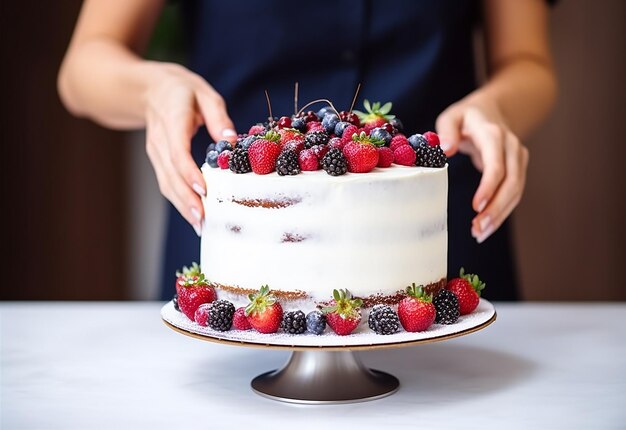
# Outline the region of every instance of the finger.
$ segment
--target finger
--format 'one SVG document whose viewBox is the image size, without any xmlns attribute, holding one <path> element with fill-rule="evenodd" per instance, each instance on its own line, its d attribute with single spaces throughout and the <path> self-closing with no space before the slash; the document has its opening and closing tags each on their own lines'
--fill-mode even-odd
<svg viewBox="0 0 626 430">
<path fill-rule="evenodd" d="M 441 147 L 447 156 L 452 156 L 458 151 L 461 138 L 461 131 L 463 124 L 463 115 L 461 110 L 452 105 L 441 113 L 436 120 L 436 130 L 441 142 Z"/>
<path fill-rule="evenodd" d="M 473 145 L 477 150 L 482 168 L 482 174 L 480 182 L 472 201 L 472 207 L 478 213 L 482 212 L 493 197 L 496 191 L 505 177 L 506 171 L 504 148 L 505 144 L 505 132 L 497 125 L 490 123 L 486 123 L 482 122 L 476 123 L 467 128 L 467 132 L 472 141 Z"/>
<path fill-rule="evenodd" d="M 237 135 L 234 125 L 228 114 L 224 99 L 211 87 L 205 82 L 197 87 L 196 98 L 198 105 L 204 119 L 204 122 L 211 137 L 216 141 L 223 140 L 227 140 L 232 143 L 236 141 Z"/>
<path fill-rule="evenodd" d="M 519 203 L 523 194 L 526 178 L 526 172 L 528 161 L 528 151 L 512 133 L 508 132 L 505 137 L 506 153 L 506 177 L 497 191 L 495 196 L 483 212 L 478 215 L 472 222 L 472 233 L 479 243 L 481 243 L 497 230 Z"/>
</svg>

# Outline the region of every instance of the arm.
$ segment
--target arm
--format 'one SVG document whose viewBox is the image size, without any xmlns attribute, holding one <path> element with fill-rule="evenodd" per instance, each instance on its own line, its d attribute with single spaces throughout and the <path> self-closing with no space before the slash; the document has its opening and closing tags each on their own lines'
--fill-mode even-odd
<svg viewBox="0 0 626 430">
<path fill-rule="evenodd" d="M 202 175 L 190 154 L 191 139 L 200 125 L 206 124 L 213 139 L 233 138 L 235 134 L 232 122 L 228 116 L 223 99 L 210 85 L 197 75 L 177 64 L 147 61 L 139 56 L 145 47 L 164 4 L 164 0 L 86 0 L 83 6 L 71 41 L 58 76 L 58 90 L 65 107 L 76 116 L 87 117 L 107 127 L 125 129 L 145 127 L 147 136 L 146 150 L 155 170 L 161 192 L 199 233 L 203 211 L 200 197 L 206 188 Z"/>
<path fill-rule="evenodd" d="M 474 164 L 482 173 L 481 181 L 473 199 L 472 205 L 477 214 L 472 223 L 472 235 L 481 243 L 500 226 L 518 204 L 523 193 L 528 159 L 528 150 L 520 142 L 519 138 L 524 137 L 545 118 L 554 104 L 557 86 L 548 42 L 548 7 L 543 0 L 483 0 L 485 24 L 486 48 L 489 77 L 484 85 L 447 109 L 438 117 L 436 126 L 447 154 L 451 156 L 458 151 L 470 156 Z"/>
</svg>

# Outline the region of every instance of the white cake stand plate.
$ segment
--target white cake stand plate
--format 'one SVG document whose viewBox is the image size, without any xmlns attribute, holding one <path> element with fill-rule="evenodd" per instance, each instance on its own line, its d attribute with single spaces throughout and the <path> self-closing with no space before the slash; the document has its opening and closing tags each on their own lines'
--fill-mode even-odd
<svg viewBox="0 0 626 430">
<path fill-rule="evenodd" d="M 401 347 L 446 340 L 475 332 L 489 326 L 496 318 L 496 310 L 488 300 L 481 299 L 477 309 L 470 314 L 459 318 L 455 324 L 445 325 L 435 324 L 423 332 L 411 333 L 403 331 L 390 335 L 378 335 L 372 332 L 364 321 L 350 336 L 338 336 L 328 327 L 323 335 L 306 334 L 292 335 L 283 333 L 262 334 L 252 330 L 245 331 L 235 330 L 220 332 L 197 324 L 175 309 L 171 301 L 161 309 L 161 316 L 166 325 L 177 332 L 202 340 L 241 346 L 291 350 L 292 354 L 286 364 L 280 369 L 261 374 L 251 381 L 252 390 L 265 397 L 286 402 L 304 404 L 325 404 L 352 403 L 378 399 L 395 393 L 399 387 L 398 379 L 387 373 L 366 368 L 352 351 Z"/>
</svg>

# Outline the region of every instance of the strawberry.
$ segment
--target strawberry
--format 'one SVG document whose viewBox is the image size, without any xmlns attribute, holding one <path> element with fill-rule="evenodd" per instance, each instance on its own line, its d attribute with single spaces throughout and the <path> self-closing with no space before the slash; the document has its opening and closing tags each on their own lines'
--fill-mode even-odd
<svg viewBox="0 0 626 430">
<path fill-rule="evenodd" d="M 371 103 L 366 99 L 363 104 L 367 112 L 363 112 L 355 110 L 354 112 L 359 118 L 361 123 L 366 129 L 368 133 L 374 128 L 383 126 L 386 123 L 395 118 L 395 116 L 389 114 L 392 107 L 392 103 L 388 102 L 383 105 L 379 102 Z"/>
<path fill-rule="evenodd" d="M 480 280 L 476 274 L 464 274 L 464 268 L 461 268 L 459 276 L 448 281 L 446 288 L 457 296 L 460 307 L 460 315 L 465 315 L 471 313 L 478 305 L 480 298 L 481 291 L 485 288 L 486 284 Z"/>
<path fill-rule="evenodd" d="M 403 145 L 396 148 L 394 152 L 394 163 L 399 165 L 408 166 L 414 166 L 416 161 L 417 157 L 415 150 L 409 145 Z"/>
<path fill-rule="evenodd" d="M 262 124 L 256 124 L 251 127 L 248 132 L 248 135 L 256 135 L 265 133 L 266 129 Z"/>
<path fill-rule="evenodd" d="M 245 314 L 245 308 L 240 306 L 235 312 L 233 316 L 233 325 L 235 329 L 242 330 L 250 330 L 251 326 Z"/>
<path fill-rule="evenodd" d="M 199 305 L 194 314 L 194 321 L 200 325 L 202 326 L 206 326 L 208 325 L 209 315 L 210 303 L 204 303 L 200 305 Z"/>
<path fill-rule="evenodd" d="M 217 162 L 218 166 L 222 169 L 228 169 L 229 167 L 229 161 L 231 153 L 231 151 L 230 150 L 226 150 L 224 151 L 218 155 Z"/>
<path fill-rule="evenodd" d="M 440 142 L 439 138 L 437 134 L 431 131 L 428 131 L 423 134 L 423 136 L 428 142 L 429 146 L 434 147 L 439 146 Z"/>
<path fill-rule="evenodd" d="M 314 171 L 319 169 L 319 163 L 318 158 L 313 150 L 314 149 L 307 149 L 300 152 L 298 156 L 298 160 L 300 167 L 302 171 Z"/>
<path fill-rule="evenodd" d="M 196 262 L 192 262 L 191 267 L 183 266 L 183 268 L 176 272 L 176 283 L 175 281 L 176 292 L 179 293 L 179 283 L 182 283 L 186 277 L 196 276 L 200 276 L 201 272 L 200 266 Z"/>
<path fill-rule="evenodd" d="M 379 155 L 376 147 L 384 144 L 381 140 L 373 139 L 362 132 L 358 135 L 353 135 L 352 142 L 347 143 L 343 149 L 343 153 L 346 158 L 349 172 L 358 173 L 366 173 L 371 171 L 377 166 L 379 159 Z"/>
<path fill-rule="evenodd" d="M 268 174 L 275 170 L 276 165 L 276 161 L 281 151 L 281 147 L 278 142 L 280 138 L 279 134 L 273 131 L 270 131 L 265 134 L 263 138 L 255 140 L 250 146 L 248 150 L 248 155 L 252 171 L 257 174 Z"/>
<path fill-rule="evenodd" d="M 409 145 L 409 141 L 408 140 L 404 135 L 399 134 L 394 136 L 393 136 L 390 143 L 389 148 L 393 151 L 400 146 L 405 145 Z"/>
<path fill-rule="evenodd" d="M 283 314 L 282 306 L 270 292 L 269 286 L 263 285 L 258 292 L 249 295 L 250 302 L 245 309 L 245 314 L 252 328 L 261 333 L 273 333 L 277 332 L 281 325 Z"/>
<path fill-rule="evenodd" d="M 357 298 L 353 298 L 350 292 L 346 289 L 336 290 L 336 288 L 333 292 L 334 300 L 330 301 L 329 306 L 323 308 L 322 311 L 326 317 L 327 323 L 333 330 L 336 334 L 341 336 L 351 334 L 359 324 L 362 318 L 361 313 L 362 300 Z"/>
<path fill-rule="evenodd" d="M 383 168 L 390 167 L 393 162 L 394 158 L 394 155 L 392 150 L 388 147 L 382 147 L 378 148 L 379 157 L 379 160 L 377 166 L 377 167 L 381 167 Z"/>
<path fill-rule="evenodd" d="M 298 141 L 304 141 L 304 135 L 299 131 L 295 129 L 291 128 L 287 128 L 283 129 L 278 129 L 278 133 L 280 136 L 279 143 L 284 146 L 288 142 L 293 140 Z"/>
<path fill-rule="evenodd" d="M 214 288 L 207 281 L 203 274 L 198 275 L 200 276 L 193 276 L 187 277 L 179 284 L 178 299 L 178 304 L 181 310 L 189 319 L 193 321 L 196 311 L 201 304 L 210 303 L 216 299 L 216 293 Z"/>
<path fill-rule="evenodd" d="M 415 332 L 427 330 L 434 322 L 436 317 L 436 309 L 432 302 L 432 296 L 425 294 L 422 286 L 416 287 L 414 283 L 407 288 L 407 296 L 401 300 L 398 306 L 398 315 L 403 328 L 408 332 Z"/>
</svg>

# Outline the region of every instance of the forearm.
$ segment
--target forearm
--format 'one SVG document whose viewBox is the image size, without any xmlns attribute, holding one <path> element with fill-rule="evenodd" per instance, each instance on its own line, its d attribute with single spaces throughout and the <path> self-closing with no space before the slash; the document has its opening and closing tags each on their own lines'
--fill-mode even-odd
<svg viewBox="0 0 626 430">
<path fill-rule="evenodd" d="M 550 111 L 556 99 L 557 87 L 556 79 L 551 65 L 546 64 L 531 58 L 520 58 L 501 67 L 495 71 L 484 85 L 468 96 L 469 101 L 480 100 L 495 103 L 505 122 L 518 137 L 524 138 L 544 120 Z"/>
</svg>

